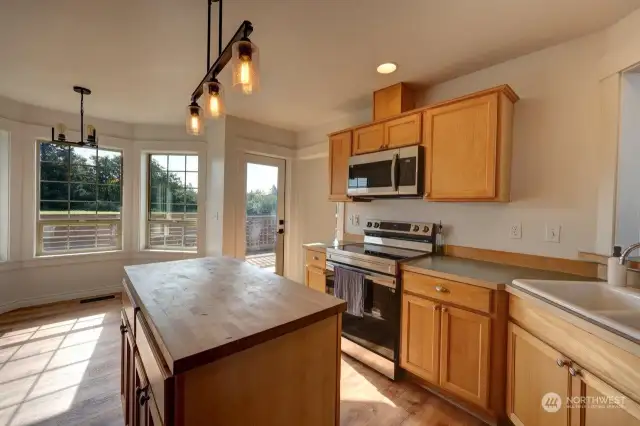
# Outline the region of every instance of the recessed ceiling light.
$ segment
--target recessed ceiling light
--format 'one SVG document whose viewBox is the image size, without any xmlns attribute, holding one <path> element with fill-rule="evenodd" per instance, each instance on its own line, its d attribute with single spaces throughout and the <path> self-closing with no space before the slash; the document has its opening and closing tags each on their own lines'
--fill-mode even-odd
<svg viewBox="0 0 640 426">
<path fill-rule="evenodd" d="M 388 74 L 392 73 L 397 70 L 397 66 L 395 63 L 389 62 L 388 63 L 384 63 L 380 65 L 377 67 L 377 71 L 382 74 Z"/>
</svg>

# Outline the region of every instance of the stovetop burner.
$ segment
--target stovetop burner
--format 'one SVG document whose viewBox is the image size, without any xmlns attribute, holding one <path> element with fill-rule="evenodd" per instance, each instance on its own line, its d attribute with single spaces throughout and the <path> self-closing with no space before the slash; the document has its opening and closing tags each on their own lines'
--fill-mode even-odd
<svg viewBox="0 0 640 426">
<path fill-rule="evenodd" d="M 420 256 L 425 254 L 425 251 L 412 250 L 389 246 L 363 243 L 361 244 L 348 244 L 341 247 L 341 251 L 373 256 L 388 259 L 399 261 Z"/>
</svg>

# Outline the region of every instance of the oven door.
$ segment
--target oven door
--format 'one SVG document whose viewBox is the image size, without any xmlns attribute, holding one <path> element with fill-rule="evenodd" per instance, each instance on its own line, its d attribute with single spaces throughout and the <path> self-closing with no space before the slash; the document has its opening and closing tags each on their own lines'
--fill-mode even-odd
<svg viewBox="0 0 640 426">
<path fill-rule="evenodd" d="M 398 194 L 405 196 L 419 196 L 423 195 L 424 169 L 424 148 L 418 145 L 399 149 L 397 164 L 397 172 L 398 176 L 397 183 Z"/>
<path fill-rule="evenodd" d="M 397 361 L 399 334 L 400 306 L 400 294 L 396 287 L 396 277 L 385 275 L 365 270 L 331 262 L 327 262 L 328 272 L 326 290 L 328 294 L 334 294 L 334 276 L 333 271 L 336 266 L 360 272 L 365 274 L 365 292 L 364 313 L 363 317 L 357 317 L 345 312 L 342 317 L 342 336 L 392 362 Z"/>
<path fill-rule="evenodd" d="M 373 153 L 349 157 L 349 168 L 348 175 L 347 194 L 351 196 L 368 196 L 397 195 L 397 163 L 399 150 L 396 149 Z"/>
</svg>

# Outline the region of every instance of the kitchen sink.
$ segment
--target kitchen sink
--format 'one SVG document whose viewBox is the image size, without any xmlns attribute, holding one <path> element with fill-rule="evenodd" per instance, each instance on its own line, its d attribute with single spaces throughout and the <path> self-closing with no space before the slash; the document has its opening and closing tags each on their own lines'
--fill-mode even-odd
<svg viewBox="0 0 640 426">
<path fill-rule="evenodd" d="M 514 280 L 513 287 L 522 290 L 577 314 L 616 332 L 631 337 L 636 340 L 640 340 L 640 290 L 627 287 L 613 287 L 604 282 L 581 281 L 553 281 L 531 280 Z"/>
</svg>

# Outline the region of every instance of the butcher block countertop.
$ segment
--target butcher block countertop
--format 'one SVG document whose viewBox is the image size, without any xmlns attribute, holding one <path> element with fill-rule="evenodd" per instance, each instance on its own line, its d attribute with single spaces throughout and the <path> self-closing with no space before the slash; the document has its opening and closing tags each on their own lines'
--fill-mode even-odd
<svg viewBox="0 0 640 426">
<path fill-rule="evenodd" d="M 503 289 L 517 279 L 576 281 L 584 281 L 585 277 L 558 272 L 534 269 L 482 261 L 446 256 L 430 256 L 402 263 L 401 269 L 408 271 L 456 281 L 497 290 Z"/>
<path fill-rule="evenodd" d="M 204 258 L 130 266 L 125 267 L 127 286 L 149 325 L 170 371 L 175 375 L 284 335 L 345 311 L 347 303 L 329 295 L 315 291 L 290 280 L 235 259 L 223 257 Z"/>
</svg>

